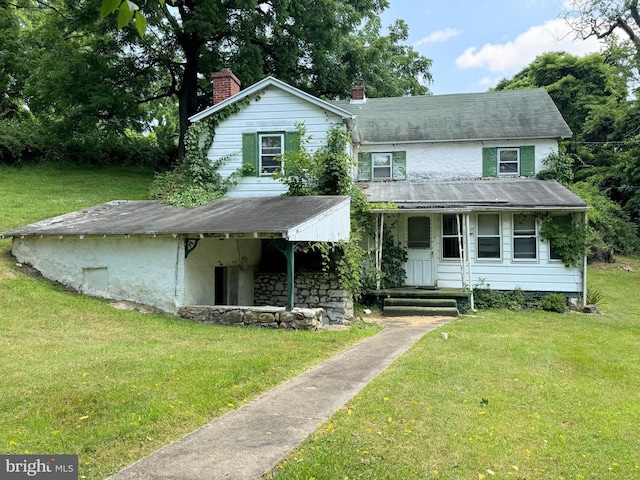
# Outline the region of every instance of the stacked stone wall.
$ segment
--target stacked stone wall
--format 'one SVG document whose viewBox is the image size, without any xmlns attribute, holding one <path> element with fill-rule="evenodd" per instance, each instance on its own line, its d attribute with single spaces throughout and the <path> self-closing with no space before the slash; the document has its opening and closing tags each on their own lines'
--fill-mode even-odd
<svg viewBox="0 0 640 480">
<path fill-rule="evenodd" d="M 301 330 L 319 330 L 323 324 L 323 310 L 319 308 L 311 309 L 295 308 L 288 312 L 284 307 L 255 307 L 233 306 L 189 306 L 179 308 L 178 315 L 183 318 L 201 323 L 234 326 L 249 326 L 275 329 L 279 328 Z"/>
<path fill-rule="evenodd" d="M 323 308 L 329 324 L 339 324 L 348 323 L 354 316 L 352 295 L 341 287 L 336 281 L 331 279 L 328 274 L 308 273 L 296 273 L 295 279 L 294 306 L 302 308 Z M 256 273 L 254 279 L 254 305 L 286 306 L 287 298 L 287 279 L 286 274 L 267 273 Z"/>
</svg>

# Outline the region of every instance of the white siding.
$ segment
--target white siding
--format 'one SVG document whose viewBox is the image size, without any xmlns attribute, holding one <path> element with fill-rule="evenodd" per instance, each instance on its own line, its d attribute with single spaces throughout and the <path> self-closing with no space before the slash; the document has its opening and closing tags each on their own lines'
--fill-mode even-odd
<svg viewBox="0 0 640 480">
<path fill-rule="evenodd" d="M 52 236 L 38 237 L 29 236 L 22 239 L 14 238 L 12 252 L 20 262 L 31 265 L 39 271 L 47 278 L 57 281 L 82 293 L 119 300 L 128 300 L 153 306 L 171 312 L 176 312 L 175 299 L 179 266 L 182 258 L 179 254 L 179 240 L 170 236 L 165 236 L 153 238 L 148 236 L 126 238 L 122 236 L 116 237 L 88 236 L 83 239 L 75 236 L 65 236 L 61 238 Z"/>
<path fill-rule="evenodd" d="M 226 156 L 230 156 L 226 163 L 219 169 L 219 173 L 225 178 L 242 167 L 242 133 L 253 133 L 263 131 L 296 131 L 296 123 L 304 123 L 307 134 L 311 139 L 306 148 L 311 153 L 324 144 L 327 133 L 333 125 L 342 124 L 342 119 L 335 115 L 277 88 L 267 88 L 246 107 L 220 124 L 216 129 L 215 137 L 207 156 L 213 160 Z M 268 177 L 243 177 L 232 187 L 227 195 L 244 197 L 259 196 L 275 196 L 286 192 L 286 186 Z"/>
<path fill-rule="evenodd" d="M 558 144 L 556 139 L 540 140 L 505 141 L 489 142 L 457 142 L 441 143 L 372 145 L 360 146 L 358 152 L 383 152 L 406 151 L 406 163 L 407 179 L 414 180 L 450 180 L 482 177 L 482 147 L 511 147 L 534 146 L 536 162 L 535 171 L 539 173 L 544 167 L 541 161 L 551 153 L 557 152 Z"/>
<path fill-rule="evenodd" d="M 538 238 L 538 258 L 534 260 L 513 260 L 512 255 L 512 216 L 514 212 L 501 212 L 501 259 L 476 259 L 476 221 L 477 213 L 471 214 L 470 221 L 471 230 L 469 252 L 471 263 L 471 279 L 468 278 L 468 272 L 465 268 L 465 280 L 473 287 L 484 286 L 496 290 L 513 290 L 517 288 L 527 291 L 538 292 L 563 292 L 581 294 L 583 276 L 580 268 L 566 268 L 561 261 L 549 259 L 549 243 Z M 438 214 L 433 214 L 431 223 L 432 237 L 432 247 L 436 264 L 436 286 L 443 288 L 462 288 L 461 268 L 459 259 L 442 259 L 442 217 Z M 404 246 L 404 227 L 407 214 L 393 215 L 385 215 L 385 224 L 397 242 Z M 373 242 L 370 238 L 369 245 L 373 249 Z"/>
</svg>

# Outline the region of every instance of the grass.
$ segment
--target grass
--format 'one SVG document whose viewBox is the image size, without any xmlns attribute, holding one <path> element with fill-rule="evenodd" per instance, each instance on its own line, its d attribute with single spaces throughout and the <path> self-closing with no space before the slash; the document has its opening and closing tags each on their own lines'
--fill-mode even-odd
<svg viewBox="0 0 640 480">
<path fill-rule="evenodd" d="M 285 479 L 517 479 L 640 479 L 640 304 L 637 293 L 640 282 L 640 259 L 622 259 L 619 264 L 590 267 L 588 282 L 604 296 L 603 315 L 559 314 L 546 312 L 512 313 L 504 311 L 484 311 L 454 321 L 425 337 L 337 413 L 278 467 L 268 478 Z M 620 269 L 621 262 L 633 268 L 633 272 Z M 448 332 L 448 341 L 440 337 L 442 331 Z"/>
<path fill-rule="evenodd" d="M 27 276 L 14 263 L 9 254 L 10 240 L 0 241 L 0 453 L 5 454 L 79 454 L 80 478 L 101 479 L 192 431 L 218 416 L 242 404 L 374 332 L 376 328 L 355 328 L 339 332 L 293 332 L 219 327 L 192 323 L 168 316 L 116 310 L 105 301 L 76 295 L 55 284 Z M 74 168 L 40 165 L 17 169 L 0 168 L 0 231 L 113 199 L 144 199 L 153 173 L 143 170 Z"/>
</svg>

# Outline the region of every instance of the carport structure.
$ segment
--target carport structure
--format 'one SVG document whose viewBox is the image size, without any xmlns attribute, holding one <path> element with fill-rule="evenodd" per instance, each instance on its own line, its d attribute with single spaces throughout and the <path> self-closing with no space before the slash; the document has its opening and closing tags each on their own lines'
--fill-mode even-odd
<svg viewBox="0 0 640 480">
<path fill-rule="evenodd" d="M 156 201 L 115 201 L 52 218 L 0 233 L 0 238 L 13 237 L 12 252 L 19 262 L 31 265 L 46 277 L 60 282 L 83 293 L 101 297 L 135 301 L 175 313 L 180 306 L 198 304 L 253 305 L 253 273 L 260 262 L 263 239 L 282 240 L 287 261 L 288 308 L 293 308 L 294 290 L 294 247 L 297 242 L 336 242 L 349 240 L 350 226 L 350 197 L 342 196 L 293 197 L 221 198 L 203 206 L 192 208 L 179 208 Z"/>
</svg>

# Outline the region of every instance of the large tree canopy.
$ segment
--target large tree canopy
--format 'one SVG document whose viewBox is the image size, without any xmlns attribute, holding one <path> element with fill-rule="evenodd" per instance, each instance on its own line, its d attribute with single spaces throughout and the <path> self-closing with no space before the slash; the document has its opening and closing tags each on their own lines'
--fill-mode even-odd
<svg viewBox="0 0 640 480">
<path fill-rule="evenodd" d="M 270 74 L 314 95 L 329 98 L 345 97 L 354 84 L 367 84 L 370 97 L 427 94 L 431 61 L 404 44 L 408 37 L 408 26 L 402 21 L 396 21 L 386 33 L 382 31 L 379 15 L 388 5 L 386 0 L 182 0 L 128 2 L 92 0 L 0 0 L 29 13 L 38 26 L 29 30 L 33 63 L 25 101 L 32 108 L 75 128 L 74 122 L 100 122 L 102 127 L 116 124 L 130 128 L 150 110 L 140 107 L 162 99 L 171 99 L 178 104 L 180 155 L 184 154 L 183 143 L 189 117 L 211 103 L 211 73 L 229 67 L 246 87 Z M 115 7 L 120 9 L 117 15 L 108 15 Z M 132 17 L 139 32 L 128 21 Z M 100 22 L 101 5 L 104 19 Z"/>
<path fill-rule="evenodd" d="M 637 146 L 640 139 L 640 118 L 636 101 L 629 100 L 627 88 L 628 70 L 620 64 L 619 51 L 610 49 L 603 54 L 596 53 L 581 57 L 559 52 L 552 52 L 541 55 L 512 78 L 502 80 L 495 89 L 502 90 L 522 89 L 540 87 L 546 88 L 574 133 L 573 139 L 562 146 L 562 154 L 555 158 L 574 167 L 569 176 L 576 180 L 572 188 L 590 203 L 592 210 L 590 214 L 592 254 L 597 255 L 612 248 L 618 252 L 627 254 L 639 251 L 640 245 L 637 233 L 640 222 L 640 191 L 637 186 L 640 182 L 640 150 Z"/>
</svg>

